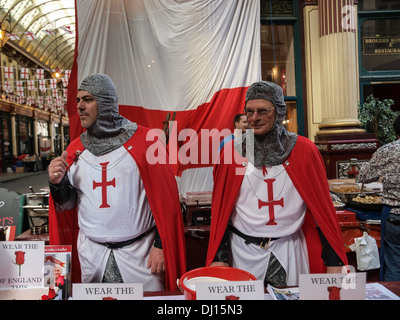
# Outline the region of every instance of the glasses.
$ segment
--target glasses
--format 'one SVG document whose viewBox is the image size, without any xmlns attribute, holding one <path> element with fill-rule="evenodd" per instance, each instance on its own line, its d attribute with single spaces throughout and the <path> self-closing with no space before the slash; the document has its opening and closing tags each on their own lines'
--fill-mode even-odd
<svg viewBox="0 0 400 320">
<path fill-rule="evenodd" d="M 254 109 L 245 109 L 245 112 L 247 117 L 253 117 L 256 111 L 259 116 L 266 116 L 270 114 L 275 107 L 270 107 L 272 108 L 263 108 L 252 110 Z"/>
</svg>

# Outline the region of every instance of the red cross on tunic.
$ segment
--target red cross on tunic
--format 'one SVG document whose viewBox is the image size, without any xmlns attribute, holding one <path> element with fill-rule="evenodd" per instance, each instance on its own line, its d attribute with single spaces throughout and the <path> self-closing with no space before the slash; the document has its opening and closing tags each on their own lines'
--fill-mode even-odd
<svg viewBox="0 0 400 320">
<path fill-rule="evenodd" d="M 278 205 L 279 205 L 284 208 L 284 200 L 283 196 L 282 198 L 278 200 L 274 200 L 273 184 L 275 180 L 276 179 L 268 179 L 264 180 L 267 184 L 268 200 L 267 202 L 261 201 L 263 200 L 258 199 L 258 208 L 260 209 L 265 206 L 268 206 L 269 214 L 269 222 L 265 224 L 267 225 L 278 225 L 275 221 L 275 214 L 274 207 Z"/>
<path fill-rule="evenodd" d="M 111 206 L 107 203 L 107 187 L 112 185 L 115 189 L 115 179 L 114 177 L 111 181 L 107 181 L 107 166 L 110 162 L 106 162 L 104 163 L 99 163 L 102 168 L 102 180 L 101 182 L 97 182 L 93 181 L 93 190 L 94 190 L 98 187 L 102 187 L 102 203 L 100 207 L 98 208 L 107 208 Z"/>
</svg>

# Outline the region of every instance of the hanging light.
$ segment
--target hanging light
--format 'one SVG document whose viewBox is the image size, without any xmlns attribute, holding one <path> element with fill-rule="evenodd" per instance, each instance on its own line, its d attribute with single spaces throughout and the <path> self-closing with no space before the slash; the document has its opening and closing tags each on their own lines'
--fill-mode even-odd
<svg viewBox="0 0 400 320">
<path fill-rule="evenodd" d="M 54 70 L 53 77 L 57 79 L 59 79 L 61 76 L 61 72 L 59 68 L 57 66 Z"/>
<path fill-rule="evenodd" d="M 3 30 L 2 26 L 0 24 L 0 47 L 3 47 L 5 45 L 9 38 L 6 33 L 6 30 Z"/>
</svg>

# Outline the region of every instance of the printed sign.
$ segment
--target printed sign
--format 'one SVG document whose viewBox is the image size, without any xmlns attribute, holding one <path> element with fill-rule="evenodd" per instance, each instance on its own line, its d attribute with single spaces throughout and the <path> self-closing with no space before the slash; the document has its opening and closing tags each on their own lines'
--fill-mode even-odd
<svg viewBox="0 0 400 320">
<path fill-rule="evenodd" d="M 83 284 L 79 284 L 73 284 L 72 292 L 73 294 L 73 300 L 143 300 L 143 283 L 128 284 L 130 283 L 91 283 Z"/>
<path fill-rule="evenodd" d="M 352 273 L 344 274 L 338 273 L 336 274 L 304 274 L 300 275 L 299 284 L 299 299 L 302 300 L 365 300 L 366 294 L 366 273 Z"/>
<path fill-rule="evenodd" d="M 235 281 L 213 282 L 200 282 L 196 284 L 196 296 L 197 300 L 264 300 L 264 287 L 262 281 L 259 280 L 255 281 Z"/>
<path fill-rule="evenodd" d="M 43 272 L 44 268 L 44 263 L 43 259 L 44 253 L 44 241 L 7 241 L 5 242 L 0 242 L 0 289 L 14 289 L 35 288 L 44 286 L 44 276 Z"/>
</svg>

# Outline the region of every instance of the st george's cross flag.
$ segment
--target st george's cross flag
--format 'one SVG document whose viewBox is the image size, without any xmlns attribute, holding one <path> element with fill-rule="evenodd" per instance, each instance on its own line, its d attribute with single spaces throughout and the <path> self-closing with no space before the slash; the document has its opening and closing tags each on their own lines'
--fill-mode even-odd
<svg viewBox="0 0 400 320">
<path fill-rule="evenodd" d="M 169 145 L 174 141 L 180 153 L 189 142 L 196 145 L 189 149 L 194 154 L 182 161 L 178 156 L 174 168 L 175 175 L 183 179 L 190 173 L 187 183 L 178 187 L 191 191 L 212 190 L 212 157 L 204 156 L 206 139 L 190 140 L 195 134 L 198 138 L 205 130 L 218 133 L 225 129 L 233 130 L 233 116 L 243 111 L 246 89 L 254 82 L 260 80 L 260 0 L 189 0 L 185 1 L 165 0 L 105 0 L 101 1 L 81 0 L 76 2 L 76 44 L 75 57 L 68 89 L 68 109 L 71 139 L 78 137 L 82 130 L 76 108 L 77 87 L 86 76 L 95 73 L 105 73 L 113 79 L 119 94 L 120 114 L 145 127 L 162 129 L 168 116 L 176 115 L 172 124 L 177 133 L 170 137 Z"/>
</svg>

